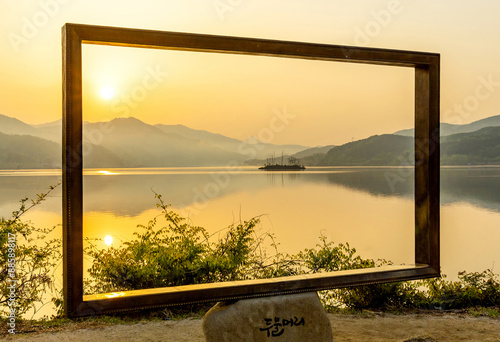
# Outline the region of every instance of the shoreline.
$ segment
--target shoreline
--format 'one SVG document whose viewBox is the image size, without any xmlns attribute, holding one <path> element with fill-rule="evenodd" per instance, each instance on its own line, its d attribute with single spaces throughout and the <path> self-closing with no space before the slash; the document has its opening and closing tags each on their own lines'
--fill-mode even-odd
<svg viewBox="0 0 500 342">
<path fill-rule="evenodd" d="M 155 167 L 150 166 L 138 167 L 122 167 L 118 168 L 114 167 L 106 168 L 108 167 L 98 168 L 85 168 L 82 170 L 89 170 L 89 171 L 106 169 L 104 170 L 163 170 L 170 169 L 174 170 L 185 169 L 223 169 L 227 171 L 227 165 L 221 165 L 219 166 L 171 166 L 161 167 L 163 166 Z M 330 165 L 332 166 L 324 165 L 313 166 L 315 165 L 309 165 L 308 168 L 383 168 L 413 168 L 415 165 Z M 0 168 L 0 172 L 38 172 L 45 171 L 55 175 L 62 174 L 62 169 L 60 168 L 4 168 Z M 500 168 L 500 164 L 483 164 L 445 165 L 441 164 L 439 168 Z M 256 167 L 258 168 L 262 165 L 241 165 L 237 168 L 245 168 L 252 169 Z"/>
</svg>

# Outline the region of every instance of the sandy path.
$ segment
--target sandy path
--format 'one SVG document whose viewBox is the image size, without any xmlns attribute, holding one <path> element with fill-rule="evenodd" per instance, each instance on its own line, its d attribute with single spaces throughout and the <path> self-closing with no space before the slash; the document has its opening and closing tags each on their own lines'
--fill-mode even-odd
<svg viewBox="0 0 500 342">
<path fill-rule="evenodd" d="M 500 342 L 500 319 L 454 315 L 419 315 L 415 314 L 403 315 L 374 315 L 367 317 L 329 314 L 333 330 L 335 342 L 354 341 L 368 341 L 372 342 L 383 341 L 404 341 L 410 338 L 428 336 L 440 342 L 449 341 L 465 341 Z M 3 340 L 34 341 L 83 341 L 94 342 L 98 341 L 113 342 L 136 341 L 149 341 L 200 342 L 204 341 L 201 319 L 188 319 L 177 321 L 168 321 L 108 326 L 97 328 L 84 329 L 47 333 L 35 333 L 13 336 L 3 336 Z"/>
</svg>

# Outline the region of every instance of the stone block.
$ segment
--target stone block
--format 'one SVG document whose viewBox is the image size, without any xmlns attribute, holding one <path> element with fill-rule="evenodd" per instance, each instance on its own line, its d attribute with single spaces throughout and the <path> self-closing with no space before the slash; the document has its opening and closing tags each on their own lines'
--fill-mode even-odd
<svg viewBox="0 0 500 342">
<path fill-rule="evenodd" d="M 287 342 L 302 342 L 306 341 L 323 342 L 333 342 L 333 336 L 330 322 L 316 292 L 305 293 L 239 300 L 234 302 L 219 302 L 207 312 L 203 320 L 203 330 L 207 342 L 256 342 L 260 341 Z"/>
</svg>

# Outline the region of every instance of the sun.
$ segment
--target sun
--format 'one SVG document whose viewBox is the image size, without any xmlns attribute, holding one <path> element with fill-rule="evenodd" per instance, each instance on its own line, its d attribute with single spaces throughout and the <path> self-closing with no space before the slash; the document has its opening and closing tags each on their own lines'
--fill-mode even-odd
<svg viewBox="0 0 500 342">
<path fill-rule="evenodd" d="M 102 98 L 107 100 L 112 99 L 115 95 L 115 89 L 109 86 L 104 86 L 106 87 L 102 87 L 100 91 L 100 94 Z"/>
</svg>

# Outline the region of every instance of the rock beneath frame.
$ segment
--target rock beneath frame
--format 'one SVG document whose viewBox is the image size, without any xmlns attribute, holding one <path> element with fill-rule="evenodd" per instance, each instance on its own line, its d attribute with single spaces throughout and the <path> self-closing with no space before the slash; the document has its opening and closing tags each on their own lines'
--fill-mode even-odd
<svg viewBox="0 0 500 342">
<path fill-rule="evenodd" d="M 247 342 L 268 341 L 279 342 L 283 341 L 292 342 L 314 341 L 319 342 L 333 342 L 333 336 L 330 322 L 316 292 L 238 300 L 234 302 L 219 302 L 206 313 L 203 320 L 203 330 L 207 342 Z"/>
</svg>

